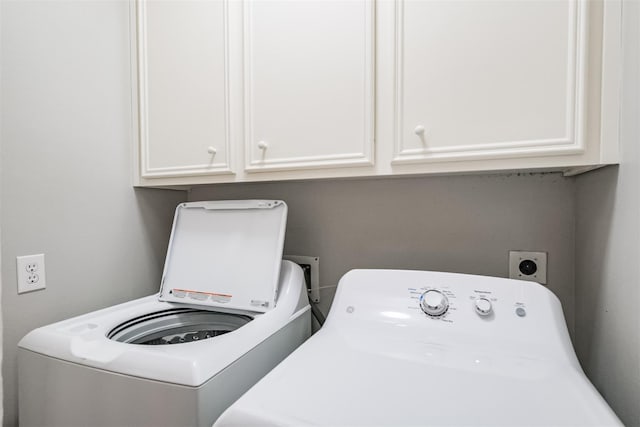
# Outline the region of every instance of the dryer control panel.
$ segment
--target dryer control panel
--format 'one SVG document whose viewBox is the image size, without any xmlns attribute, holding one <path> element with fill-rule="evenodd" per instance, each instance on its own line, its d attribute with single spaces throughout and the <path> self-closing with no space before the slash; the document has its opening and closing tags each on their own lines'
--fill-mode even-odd
<svg viewBox="0 0 640 427">
<path fill-rule="evenodd" d="M 375 330 L 376 339 L 384 339 L 384 334 L 390 334 L 388 342 L 402 340 L 421 342 L 428 338 L 429 342 L 448 348 L 470 346 L 484 354 L 495 353 L 517 353 L 524 357 L 544 357 L 561 354 L 575 362 L 575 356 L 569 337 L 559 300 L 548 288 L 533 282 L 493 277 L 438 272 L 395 270 L 353 270 L 342 278 L 325 326 L 339 327 L 342 334 L 367 335 L 369 330 Z"/>
<path fill-rule="evenodd" d="M 459 275 L 448 273 L 434 273 L 432 274 L 453 275 L 449 278 L 458 278 L 461 283 L 445 283 L 441 281 L 429 281 L 422 286 L 412 287 L 407 287 L 406 291 L 410 300 L 407 309 L 414 310 L 419 307 L 428 318 L 452 322 L 456 319 L 458 310 L 465 310 L 469 312 L 463 317 L 467 317 L 469 313 L 474 313 L 476 317 L 487 321 L 495 319 L 495 305 L 501 315 L 505 315 L 511 310 L 511 315 L 522 318 L 527 315 L 525 297 L 520 286 L 522 285 L 521 281 L 507 279 L 493 278 L 497 283 L 479 285 L 476 281 L 479 276 Z M 514 300 L 507 308 L 499 297 L 502 292 L 505 301 Z M 502 282 L 503 279 L 514 283 L 506 284 L 513 288 L 501 290 L 499 288 L 506 285 Z M 511 294 L 516 290 L 515 301 Z"/>
</svg>

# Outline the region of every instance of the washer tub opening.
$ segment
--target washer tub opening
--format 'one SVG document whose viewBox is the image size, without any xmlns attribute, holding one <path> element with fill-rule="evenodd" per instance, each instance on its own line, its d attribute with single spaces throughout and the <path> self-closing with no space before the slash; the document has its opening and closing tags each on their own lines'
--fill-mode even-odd
<svg viewBox="0 0 640 427">
<path fill-rule="evenodd" d="M 144 345 L 165 345 L 192 342 L 212 338 L 236 330 L 254 319 L 251 316 L 187 308 L 175 308 L 151 313 L 128 320 L 113 328 L 106 336 L 110 339 L 124 343 Z"/>
</svg>

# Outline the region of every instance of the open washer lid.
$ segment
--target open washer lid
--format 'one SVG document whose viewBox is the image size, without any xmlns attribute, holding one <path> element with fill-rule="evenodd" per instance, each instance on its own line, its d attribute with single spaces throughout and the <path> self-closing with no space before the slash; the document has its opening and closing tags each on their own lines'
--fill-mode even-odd
<svg viewBox="0 0 640 427">
<path fill-rule="evenodd" d="M 286 225 L 287 207 L 283 201 L 273 200 L 243 200 L 182 203 L 176 209 L 161 285 L 160 300 L 173 302 L 265 312 L 275 307 Z"/>
</svg>

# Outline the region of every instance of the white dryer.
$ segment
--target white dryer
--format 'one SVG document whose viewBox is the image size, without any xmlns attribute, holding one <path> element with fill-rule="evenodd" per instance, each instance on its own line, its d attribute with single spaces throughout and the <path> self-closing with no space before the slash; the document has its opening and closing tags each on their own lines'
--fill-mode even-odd
<svg viewBox="0 0 640 427">
<path fill-rule="evenodd" d="M 19 418 L 21 426 L 210 426 L 225 408 L 309 337 L 311 330 L 310 309 L 302 271 L 298 265 L 282 260 L 287 208 L 283 201 L 251 200 L 237 201 L 182 203 L 176 211 L 159 294 L 115 306 L 39 328 L 26 335 L 19 343 Z"/>
<path fill-rule="evenodd" d="M 549 290 L 536 283 L 490 277 L 419 271 L 353 270 L 341 279 L 329 316 L 323 328 L 273 370 L 222 414 L 215 426 L 424 426 L 617 426 L 621 423 L 581 370 L 570 342 L 559 301 Z"/>
</svg>

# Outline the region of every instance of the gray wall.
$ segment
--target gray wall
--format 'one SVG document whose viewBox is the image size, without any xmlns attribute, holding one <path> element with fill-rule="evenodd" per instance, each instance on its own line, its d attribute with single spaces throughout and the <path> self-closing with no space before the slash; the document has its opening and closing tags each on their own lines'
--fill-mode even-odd
<svg viewBox="0 0 640 427">
<path fill-rule="evenodd" d="M 558 174 L 459 176 L 415 178 L 268 183 L 221 185 L 195 188 L 191 193 L 188 200 L 260 198 L 284 199 L 290 207 L 284 253 L 292 255 L 312 255 L 320 257 L 320 285 L 334 286 L 343 274 L 354 268 L 398 268 L 448 271 L 508 277 L 508 251 L 514 249 L 547 251 L 549 255 L 549 287 L 561 299 L 569 327 L 572 332 L 574 311 L 573 267 L 574 223 L 573 181 Z M 321 292 L 321 308 L 326 312 L 334 292 L 332 287 Z"/>
<path fill-rule="evenodd" d="M 621 122 L 621 166 L 607 168 L 578 177 L 576 181 L 576 349 L 584 369 L 592 381 L 627 426 L 640 426 L 640 408 L 638 401 L 640 394 L 640 261 L 640 123 L 640 2 L 624 2 L 624 47 L 623 98 Z"/>
<path fill-rule="evenodd" d="M 17 417 L 16 346 L 19 339 L 29 330 L 44 324 L 155 292 L 158 287 L 174 206 L 187 197 L 184 192 L 132 189 L 131 91 L 129 79 L 128 2 L 14 2 L 2 1 L 1 6 L 2 98 L 1 166 L 2 292 L 5 425 L 15 425 Z M 41 252 L 46 254 L 47 290 L 17 296 L 15 256 Z"/>
</svg>

